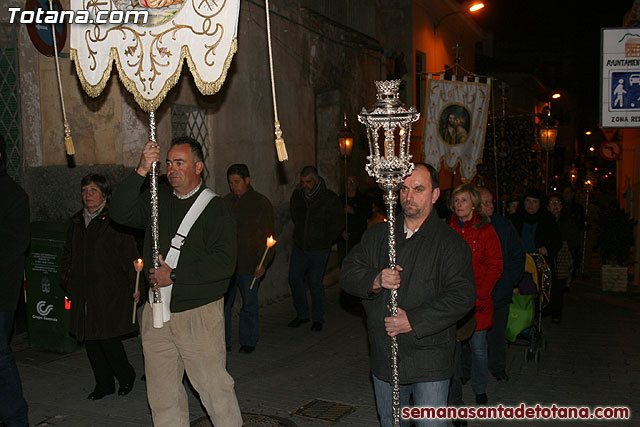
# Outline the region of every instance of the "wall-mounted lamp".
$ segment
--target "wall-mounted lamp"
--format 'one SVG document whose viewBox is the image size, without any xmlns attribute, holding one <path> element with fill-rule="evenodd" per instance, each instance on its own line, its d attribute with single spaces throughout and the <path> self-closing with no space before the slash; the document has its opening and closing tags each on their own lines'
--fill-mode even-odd
<svg viewBox="0 0 640 427">
<path fill-rule="evenodd" d="M 348 158 L 351 154 L 354 142 L 354 134 L 348 124 L 346 112 L 343 117 L 343 122 L 342 126 L 338 132 L 338 142 L 341 155 L 344 159 L 344 203 L 346 208 L 348 202 L 348 170 L 347 168 Z M 348 232 L 348 215 L 345 209 L 345 232 Z M 348 241 L 345 241 L 345 248 L 348 252 Z"/>
<path fill-rule="evenodd" d="M 340 150 L 341 156 L 344 157 L 346 162 L 346 157 L 350 156 L 352 151 L 354 139 L 354 135 L 348 124 L 346 112 L 343 117 L 343 123 L 338 133 L 338 142 Z"/>
<path fill-rule="evenodd" d="M 549 103 L 546 114 L 541 120 L 539 127 L 540 143 L 540 147 L 546 154 L 546 166 L 545 189 L 545 194 L 547 194 L 549 185 L 548 179 L 549 173 L 549 152 L 553 151 L 556 141 L 558 130 L 558 123 L 551 115 L 551 101 Z"/>
</svg>

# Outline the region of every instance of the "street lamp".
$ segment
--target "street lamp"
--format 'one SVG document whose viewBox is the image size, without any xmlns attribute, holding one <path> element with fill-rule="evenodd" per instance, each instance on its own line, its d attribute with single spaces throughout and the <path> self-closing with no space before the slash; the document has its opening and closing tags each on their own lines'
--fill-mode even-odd
<svg viewBox="0 0 640 427">
<path fill-rule="evenodd" d="M 456 14 L 463 13 L 466 11 L 473 13 L 477 12 L 479 10 L 484 8 L 484 4 L 480 1 L 467 1 L 464 5 L 466 9 L 454 11 L 446 14 L 435 22 L 433 32 L 434 36 L 435 35 L 438 27 L 445 19 L 451 16 Z"/>
<path fill-rule="evenodd" d="M 354 139 L 354 135 L 348 124 L 346 112 L 343 117 L 343 123 L 341 128 L 338 133 L 338 143 L 340 148 L 341 156 L 346 158 L 351 155 L 353 144 Z"/>
<path fill-rule="evenodd" d="M 338 142 L 341 155 L 344 159 L 344 192 L 345 214 L 345 230 L 348 234 L 348 216 L 346 209 L 348 198 L 348 175 L 347 166 L 348 158 L 351 154 L 354 140 L 354 135 L 347 122 L 346 112 L 343 117 L 343 122 L 342 126 L 338 132 Z M 345 238 L 345 250 L 348 251 L 348 242 Z"/>
<path fill-rule="evenodd" d="M 541 148 L 546 154 L 546 167 L 545 190 L 545 194 L 548 194 L 548 190 L 549 184 L 548 180 L 549 174 L 549 153 L 554 150 L 558 131 L 558 124 L 556 120 L 551 117 L 551 103 L 549 100 L 546 116 L 542 119 L 539 127 L 540 143 Z"/>
</svg>

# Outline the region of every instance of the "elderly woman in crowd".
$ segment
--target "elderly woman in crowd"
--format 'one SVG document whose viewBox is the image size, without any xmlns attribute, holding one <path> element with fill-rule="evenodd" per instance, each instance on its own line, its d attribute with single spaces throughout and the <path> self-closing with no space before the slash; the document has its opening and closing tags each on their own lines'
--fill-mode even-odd
<svg viewBox="0 0 640 427">
<path fill-rule="evenodd" d="M 139 294 L 133 295 L 135 280 L 134 260 L 139 257 L 134 238 L 109 220 L 107 202 L 110 195 L 110 187 L 103 175 L 89 174 L 81 180 L 82 209 L 72 216 L 62 259 L 62 284 L 71 302 L 70 332 L 79 342 L 84 342 L 88 358 L 94 374 L 96 384 L 93 392 L 88 395 L 88 399 L 97 400 L 115 392 L 115 377 L 119 384 L 118 395 L 126 395 L 131 391 L 135 377 L 134 368 L 130 365 L 122 343 L 122 336 L 138 329 L 132 322 L 133 301 L 138 299 Z"/>
<path fill-rule="evenodd" d="M 551 314 L 553 323 L 560 323 L 562 317 L 563 297 L 567 282 L 571 276 L 575 263 L 572 257 L 572 253 L 577 253 L 580 241 L 579 236 L 579 228 L 571 215 L 567 210 L 563 209 L 563 200 L 561 194 L 554 194 L 549 197 L 548 208 L 549 212 L 553 215 L 561 235 L 562 244 L 555 260 L 556 270 L 556 274 L 551 291 Z"/>
<path fill-rule="evenodd" d="M 524 193 L 523 209 L 519 209 L 517 213 L 510 218 L 520 237 L 526 253 L 539 253 L 544 256 L 552 271 L 555 278 L 555 261 L 562 244 L 560 233 L 554 217 L 546 208 L 544 197 L 541 191 L 534 188 L 530 188 Z"/>
<path fill-rule="evenodd" d="M 487 330 L 493 325 L 493 306 L 492 291 L 500 277 L 503 269 L 502 253 L 499 238 L 490 223 L 489 218 L 478 213 L 480 207 L 481 199 L 477 189 L 467 184 L 463 184 L 455 189 L 451 195 L 450 206 L 453 213 L 449 222 L 450 226 L 460 234 L 471 248 L 476 290 L 475 318 L 476 322 L 475 331 L 468 341 L 471 351 L 471 370 L 472 388 L 476 396 L 476 404 L 487 404 L 486 386 L 488 382 L 488 367 Z M 452 396 L 451 404 L 461 404 L 461 386 L 458 397 Z M 458 383 L 462 380 L 459 376 L 452 381 Z"/>
</svg>

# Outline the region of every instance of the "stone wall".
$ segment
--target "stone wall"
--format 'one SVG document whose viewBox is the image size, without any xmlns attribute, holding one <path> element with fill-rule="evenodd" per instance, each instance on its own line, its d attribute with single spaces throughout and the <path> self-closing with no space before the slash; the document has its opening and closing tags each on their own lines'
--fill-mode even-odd
<svg viewBox="0 0 640 427">
<path fill-rule="evenodd" d="M 352 163 L 364 181 L 364 158 L 367 152 L 363 129 L 357 129 L 356 113 L 374 100 L 374 81 L 383 78 L 381 64 L 382 50 L 375 40 L 337 24 L 311 11 L 302 8 L 297 0 L 271 1 L 272 41 L 279 115 L 290 161 L 277 163 L 274 142 L 273 108 L 268 63 L 264 3 L 242 0 L 238 32 L 238 49 L 222 89 L 216 95 L 204 96 L 197 91 L 186 65 L 179 83 L 170 92 L 156 113 L 158 141 L 164 159 L 172 135 L 171 120 L 172 104 L 194 106 L 205 112 L 209 138 L 204 142 L 209 151 L 207 184 L 221 195 L 227 194 L 226 169 L 233 163 L 246 163 L 250 168 L 253 187 L 272 201 L 275 213 L 276 256 L 262 286 L 261 297 L 264 301 L 289 294 L 287 275 L 293 225 L 289 215 L 289 199 L 299 180 L 299 171 L 306 165 L 316 165 L 332 190 L 340 192 L 342 185 L 342 173 L 336 134 L 343 114 L 347 112 L 352 128 L 358 132 L 360 143 L 354 150 Z M 25 26 L 21 26 L 19 37 L 21 78 L 25 187 L 30 196 L 33 221 L 65 221 L 81 207 L 79 188 L 80 179 L 89 172 L 103 173 L 115 184 L 137 164 L 141 149 L 148 137 L 148 116 L 141 111 L 119 81 L 115 68 L 105 90 L 96 98 L 90 98 L 83 91 L 76 77 L 74 64 L 68 59 L 69 39 L 60 58 L 61 75 L 66 107 L 76 152 L 75 156 L 69 157 L 64 154 L 62 117 L 54 59 L 38 53 L 28 37 Z M 11 5 L 23 7 L 23 2 L 10 0 Z M 68 8 L 69 0 L 62 0 L 63 7 Z"/>
</svg>

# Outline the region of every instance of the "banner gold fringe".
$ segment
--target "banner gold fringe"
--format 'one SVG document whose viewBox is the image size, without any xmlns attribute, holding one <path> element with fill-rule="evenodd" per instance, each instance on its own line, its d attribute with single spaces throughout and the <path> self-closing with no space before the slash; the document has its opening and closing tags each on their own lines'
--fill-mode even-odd
<svg viewBox="0 0 640 427">
<path fill-rule="evenodd" d="M 220 76 L 216 81 L 208 82 L 202 79 L 191 57 L 187 46 L 182 46 L 179 61 L 175 72 L 166 80 L 164 85 L 159 94 L 154 99 L 147 99 L 137 89 L 134 81 L 127 76 L 120 62 L 120 58 L 116 48 L 112 47 L 109 54 L 109 64 L 105 70 L 100 80 L 97 84 L 93 85 L 87 81 L 78 59 L 76 49 L 70 49 L 70 58 L 74 62 L 77 74 L 81 84 L 86 93 L 91 97 L 97 97 L 104 89 L 110 77 L 113 64 L 115 62 L 119 77 L 123 85 L 129 92 L 133 94 L 135 100 L 142 110 L 148 113 L 155 111 L 162 102 L 170 90 L 176 85 L 179 80 L 182 67 L 185 59 L 193 76 L 196 85 L 202 94 L 207 95 L 215 94 L 223 85 L 227 75 L 233 57 L 237 51 L 237 38 L 234 38 L 230 46 L 229 52 L 225 60 L 222 72 Z"/>
</svg>

